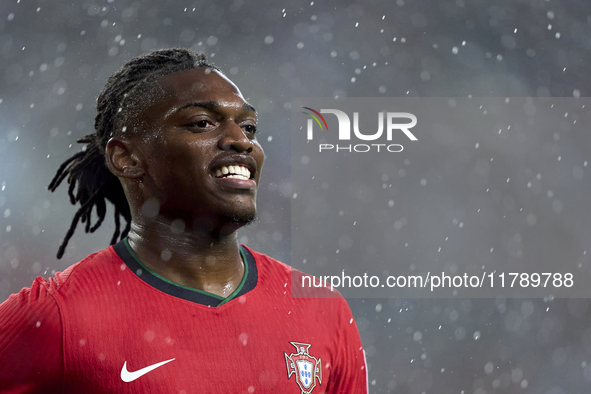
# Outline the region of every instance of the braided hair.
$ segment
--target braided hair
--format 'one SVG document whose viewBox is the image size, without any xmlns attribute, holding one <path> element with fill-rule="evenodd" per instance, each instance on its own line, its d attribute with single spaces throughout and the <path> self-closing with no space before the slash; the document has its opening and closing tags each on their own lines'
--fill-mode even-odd
<svg viewBox="0 0 591 394">
<path fill-rule="evenodd" d="M 69 185 L 68 192 L 72 205 L 80 204 L 57 254 L 58 259 L 62 257 L 67 245 L 80 221 L 85 224 L 85 233 L 92 233 L 103 223 L 106 214 L 107 200 L 114 205 L 115 230 L 111 240 L 112 245 L 127 235 L 131 225 L 131 212 L 122 186 L 117 177 L 110 172 L 105 163 L 105 148 L 108 141 L 112 136 L 121 135 L 127 131 L 126 123 L 139 112 L 140 107 L 146 105 L 146 97 L 153 97 L 159 89 L 157 78 L 193 68 L 205 67 L 219 71 L 218 68 L 208 62 L 205 54 L 186 49 L 174 48 L 158 50 L 133 58 L 109 78 L 97 101 L 97 111 L 94 123 L 95 132 L 76 141 L 85 145 L 83 149 L 62 163 L 48 187 L 51 192 L 55 191 L 66 177 Z M 97 220 L 91 224 L 91 215 L 96 207 Z M 125 228 L 121 231 L 120 216 L 127 222 Z"/>
</svg>

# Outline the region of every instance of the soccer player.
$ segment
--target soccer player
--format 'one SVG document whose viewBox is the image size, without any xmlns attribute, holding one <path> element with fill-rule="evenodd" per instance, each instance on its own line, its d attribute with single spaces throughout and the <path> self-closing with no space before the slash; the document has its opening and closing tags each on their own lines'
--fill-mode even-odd
<svg viewBox="0 0 591 394">
<path fill-rule="evenodd" d="M 292 298 L 290 275 L 301 275 L 282 263 L 237 243 L 236 230 L 253 220 L 264 153 L 256 138 L 257 118 L 255 109 L 245 100 L 237 86 L 201 55 L 185 49 L 166 49 L 136 57 L 111 76 L 98 99 L 94 133 L 80 140 L 87 147 L 62 164 L 49 187 L 54 190 L 67 178 L 71 201 L 80 205 L 57 255 L 61 256 L 79 221 L 92 233 L 104 220 L 107 200 L 115 205 L 116 230 L 110 247 L 89 256 L 48 280 L 38 277 L 32 284 L 0 305 L 0 393 L 298 393 L 302 394 L 367 393 L 366 365 L 358 333 L 346 301 L 324 288 L 318 298 Z M 91 225 L 91 212 L 98 214 L 98 220 Z M 120 216 L 128 222 L 120 232 Z"/>
</svg>

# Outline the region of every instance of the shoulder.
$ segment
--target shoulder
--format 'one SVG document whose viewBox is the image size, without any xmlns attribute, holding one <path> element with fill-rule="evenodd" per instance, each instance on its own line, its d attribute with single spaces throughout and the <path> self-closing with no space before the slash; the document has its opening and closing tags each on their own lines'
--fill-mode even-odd
<svg viewBox="0 0 591 394">
<path fill-rule="evenodd" d="M 6 334 L 10 330 L 18 330 L 22 327 L 36 326 L 39 327 L 47 318 L 50 322 L 59 324 L 59 313 L 55 299 L 52 294 L 52 286 L 48 281 L 41 277 L 37 277 L 33 282 L 31 286 L 23 288 L 19 293 L 12 294 L 7 300 L 0 305 L 0 333 Z M 6 344 L 1 340 L 8 340 L 4 334 L 0 340 L 0 349 L 4 348 Z M 44 324 L 44 328 L 49 329 L 52 325 Z"/>
<path fill-rule="evenodd" d="M 123 263 L 115 252 L 111 246 L 100 251 L 91 254 L 79 262 L 72 265 L 62 272 L 56 273 L 54 277 L 49 279 L 48 283 L 52 292 L 63 292 L 71 282 L 93 278 L 98 279 L 111 272 L 116 272 L 118 267 Z"/>
<path fill-rule="evenodd" d="M 256 267 L 259 283 L 260 281 L 267 282 L 283 282 L 290 277 L 291 267 L 265 254 L 256 251 L 245 245 L 240 245 L 247 254 L 247 259 L 249 254 L 253 257 Z"/>
<path fill-rule="evenodd" d="M 346 302 L 340 293 L 320 278 L 310 275 L 266 255 L 255 251 L 245 246 L 255 259 L 259 273 L 259 277 L 266 285 L 270 282 L 280 283 L 283 287 L 287 287 L 290 291 L 291 298 L 298 299 L 326 299 L 326 302 L 331 302 L 329 299 L 338 304 L 342 304 L 348 307 Z"/>
<path fill-rule="evenodd" d="M 91 254 L 84 259 L 61 272 L 57 272 L 54 277 L 47 279 L 37 276 L 30 287 L 25 287 L 18 293 L 13 294 L 4 302 L 0 306 L 0 328 L 5 328 L 9 325 L 13 326 L 17 324 L 30 324 L 29 320 L 50 314 L 59 315 L 60 311 L 60 300 L 63 294 L 67 292 L 71 282 L 83 281 L 96 276 L 108 265 L 104 261 L 112 261 L 114 253 L 110 247 L 99 252 Z M 51 317 L 51 321 L 59 321 L 59 316 L 57 320 Z M 3 318 L 9 315 L 14 318 Z"/>
<path fill-rule="evenodd" d="M 33 388 L 52 392 L 50 388 L 60 384 L 63 372 L 62 353 L 63 328 L 61 311 L 54 295 L 55 287 L 55 281 L 37 277 L 30 287 L 23 288 L 19 293 L 13 294 L 4 302 L 0 306 L 0 366 L 0 387 L 18 390 L 26 387 L 34 391 Z"/>
</svg>

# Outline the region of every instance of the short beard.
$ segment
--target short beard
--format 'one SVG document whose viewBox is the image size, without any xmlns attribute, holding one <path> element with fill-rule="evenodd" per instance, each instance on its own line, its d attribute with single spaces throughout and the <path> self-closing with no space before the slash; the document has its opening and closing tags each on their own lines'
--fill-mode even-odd
<svg viewBox="0 0 591 394">
<path fill-rule="evenodd" d="M 235 213 L 227 215 L 222 218 L 221 222 L 224 223 L 223 226 L 214 232 L 218 236 L 228 236 L 236 231 L 240 228 L 247 225 L 254 223 L 258 220 L 256 213 L 252 212 L 244 212 L 242 213 Z"/>
<path fill-rule="evenodd" d="M 243 213 L 236 213 L 227 217 L 227 220 L 240 227 L 242 227 L 253 223 L 257 221 L 258 217 L 255 212 L 247 212 Z"/>
</svg>

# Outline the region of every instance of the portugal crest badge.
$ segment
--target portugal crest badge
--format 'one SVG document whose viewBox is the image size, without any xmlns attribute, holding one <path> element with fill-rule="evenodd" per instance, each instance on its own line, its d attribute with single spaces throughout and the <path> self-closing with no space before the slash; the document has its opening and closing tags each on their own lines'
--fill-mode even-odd
<svg viewBox="0 0 591 394">
<path fill-rule="evenodd" d="M 289 355 L 284 352 L 289 380 L 294 373 L 296 376 L 296 382 L 301 390 L 301 394 L 311 394 L 313 389 L 316 387 L 316 379 L 319 385 L 321 384 L 322 376 L 322 367 L 320 358 L 317 359 L 309 354 L 309 350 L 311 344 L 300 343 L 296 342 L 289 342 L 296 348 L 296 352 Z"/>
</svg>

